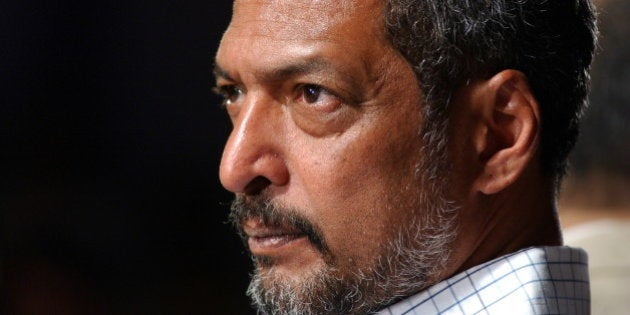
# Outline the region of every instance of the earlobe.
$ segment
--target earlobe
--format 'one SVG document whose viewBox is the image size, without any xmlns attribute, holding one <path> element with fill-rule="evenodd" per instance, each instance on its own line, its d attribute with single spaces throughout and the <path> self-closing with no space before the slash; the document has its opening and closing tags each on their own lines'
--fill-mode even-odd
<svg viewBox="0 0 630 315">
<path fill-rule="evenodd" d="M 497 74 L 483 84 L 484 91 L 476 101 L 480 103 L 482 117 L 481 122 L 485 137 L 475 139 L 478 150 L 478 161 L 482 167 L 474 184 L 476 190 L 485 194 L 495 194 L 509 186 L 517 180 L 531 163 L 536 153 L 540 126 L 539 107 L 528 84 L 525 76 L 521 72 L 513 70 L 506 70 Z"/>
</svg>

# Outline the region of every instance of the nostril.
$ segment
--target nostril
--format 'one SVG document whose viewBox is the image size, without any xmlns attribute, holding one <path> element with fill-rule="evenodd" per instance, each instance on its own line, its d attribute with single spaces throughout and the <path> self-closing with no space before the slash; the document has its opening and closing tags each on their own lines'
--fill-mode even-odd
<svg viewBox="0 0 630 315">
<path fill-rule="evenodd" d="M 271 184 L 271 181 L 265 177 L 261 176 L 257 176 L 251 181 L 247 184 L 243 192 L 247 195 L 258 195 L 260 192 Z"/>
</svg>

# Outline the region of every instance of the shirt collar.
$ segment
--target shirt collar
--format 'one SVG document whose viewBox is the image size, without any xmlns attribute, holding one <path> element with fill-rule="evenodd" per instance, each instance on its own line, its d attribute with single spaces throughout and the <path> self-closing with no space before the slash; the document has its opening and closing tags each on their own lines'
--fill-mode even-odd
<svg viewBox="0 0 630 315">
<path fill-rule="evenodd" d="M 502 314 L 513 311 L 517 305 L 531 309 L 531 314 L 560 312 L 565 309 L 569 311 L 561 313 L 581 314 L 578 310 L 585 309 L 584 314 L 588 313 L 590 297 L 588 286 L 587 255 L 582 249 L 563 247 L 536 247 L 524 249 L 495 259 L 469 269 L 430 287 L 377 313 L 381 315 L 420 314 L 439 314 L 452 311 L 458 314 L 472 314 L 484 310 L 489 313 Z"/>
</svg>

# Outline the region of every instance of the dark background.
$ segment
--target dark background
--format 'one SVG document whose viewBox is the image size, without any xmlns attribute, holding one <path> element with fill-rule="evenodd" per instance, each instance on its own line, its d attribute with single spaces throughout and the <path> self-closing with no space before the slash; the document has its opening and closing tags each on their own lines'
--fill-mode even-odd
<svg viewBox="0 0 630 315">
<path fill-rule="evenodd" d="M 107 1 L 33 0 L 11 1 L 0 0 L 0 314 L 20 315 L 89 314 L 252 314 L 244 292 L 248 282 L 249 258 L 226 220 L 231 195 L 221 188 L 218 178 L 219 156 L 231 126 L 216 97 L 211 93 L 213 56 L 232 9 L 230 0 L 131 0 Z M 601 2 L 602 38 L 593 73 L 592 109 L 586 114 L 582 137 L 572 157 L 572 171 L 564 197 L 593 207 L 594 211 L 608 207 L 630 210 L 629 118 L 630 82 L 629 1 L 609 0 Z"/>
<path fill-rule="evenodd" d="M 249 259 L 229 225 L 225 224 L 231 195 L 222 189 L 218 180 L 218 166 L 222 147 L 230 128 L 229 121 L 211 91 L 213 58 L 218 42 L 231 14 L 231 1 L 188 0 L 184 1 L 73 1 L 0 1 L 0 314 L 251 314 L 248 300 L 244 293 L 248 281 Z"/>
</svg>

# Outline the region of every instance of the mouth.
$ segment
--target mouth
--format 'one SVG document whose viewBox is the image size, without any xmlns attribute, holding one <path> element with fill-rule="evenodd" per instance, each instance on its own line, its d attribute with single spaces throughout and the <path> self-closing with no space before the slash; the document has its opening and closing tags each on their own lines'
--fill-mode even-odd
<svg viewBox="0 0 630 315">
<path fill-rule="evenodd" d="M 248 246 L 253 255 L 257 255 L 270 256 L 278 253 L 285 248 L 302 241 L 308 242 L 306 233 L 294 227 L 286 226 L 273 226 L 265 225 L 261 219 L 253 218 L 245 221 L 243 225 L 243 230 L 247 236 L 247 240 Z"/>
</svg>

